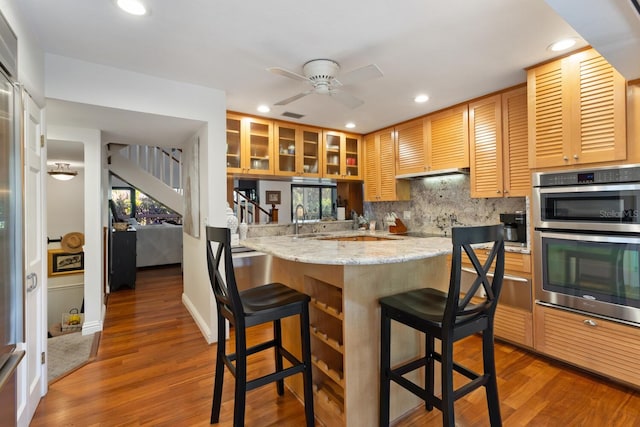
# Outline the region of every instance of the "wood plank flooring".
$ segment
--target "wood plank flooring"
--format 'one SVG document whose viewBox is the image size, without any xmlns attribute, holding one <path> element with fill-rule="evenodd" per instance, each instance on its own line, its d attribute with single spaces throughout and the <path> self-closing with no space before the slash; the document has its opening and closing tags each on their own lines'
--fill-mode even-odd
<svg viewBox="0 0 640 427">
<path fill-rule="evenodd" d="M 139 271 L 135 290 L 121 290 L 110 295 L 104 329 L 95 361 L 52 384 L 37 410 L 31 426 L 209 426 L 214 369 L 215 345 L 208 345 L 181 302 L 182 280 L 179 268 L 161 268 Z M 507 344 L 496 343 L 496 357 L 503 424 L 507 426 L 640 426 L 640 396 L 638 392 L 532 354 Z M 246 413 L 246 426 L 261 426 L 297 427 L 305 424 L 303 407 L 291 393 L 278 397 L 273 384 L 248 393 Z M 488 426 L 486 404 L 483 390 L 477 390 L 456 403 L 457 425 L 463 427 Z M 421 408 L 399 422 L 396 426 L 441 426 L 440 411 L 425 412 Z M 226 372 L 220 427 L 233 426 L 233 377 Z M 457 361 L 480 370 L 475 350 L 479 341 L 474 337 L 457 344 Z M 272 358 L 256 355 L 249 361 L 249 376 L 272 370 Z M 271 334 L 270 328 L 253 328 L 250 339 Z"/>
</svg>

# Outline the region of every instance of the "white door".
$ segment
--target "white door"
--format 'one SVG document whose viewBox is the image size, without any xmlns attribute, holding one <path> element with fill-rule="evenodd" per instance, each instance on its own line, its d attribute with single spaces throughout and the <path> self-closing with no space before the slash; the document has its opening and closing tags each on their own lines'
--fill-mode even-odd
<svg viewBox="0 0 640 427">
<path fill-rule="evenodd" d="M 24 126 L 25 170 L 24 217 L 25 238 L 24 242 L 25 260 L 25 346 L 26 354 L 19 371 L 18 422 L 19 426 L 28 426 L 34 414 L 41 397 L 47 392 L 46 341 L 47 337 L 46 318 L 47 279 L 45 270 L 44 219 L 44 178 L 43 173 L 46 169 L 46 158 L 43 140 L 43 131 L 41 121 L 41 110 L 28 95 L 24 92 Z"/>
</svg>

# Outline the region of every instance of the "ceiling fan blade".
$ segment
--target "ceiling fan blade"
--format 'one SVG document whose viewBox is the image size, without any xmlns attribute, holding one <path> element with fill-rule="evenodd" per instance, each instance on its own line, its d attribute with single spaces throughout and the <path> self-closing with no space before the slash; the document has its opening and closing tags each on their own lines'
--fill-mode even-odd
<svg viewBox="0 0 640 427">
<path fill-rule="evenodd" d="M 353 70 L 340 76 L 339 80 L 339 84 L 343 85 L 347 85 L 381 77 L 384 76 L 382 72 L 376 64 L 371 64 L 366 66 Z"/>
<path fill-rule="evenodd" d="M 311 91 L 306 91 L 290 97 L 280 101 L 274 104 L 275 105 L 281 106 L 282 105 L 286 105 L 303 97 L 313 92 Z"/>
<path fill-rule="evenodd" d="M 363 104 L 365 102 L 360 99 L 346 92 L 336 90 L 332 90 L 329 94 L 332 98 L 346 106 L 351 109 L 354 109 Z"/>
<path fill-rule="evenodd" d="M 272 68 L 267 68 L 267 70 L 275 74 L 276 74 L 293 79 L 302 81 L 309 82 L 309 79 L 306 77 L 296 73 L 283 68 L 277 67 L 270 67 Z"/>
</svg>

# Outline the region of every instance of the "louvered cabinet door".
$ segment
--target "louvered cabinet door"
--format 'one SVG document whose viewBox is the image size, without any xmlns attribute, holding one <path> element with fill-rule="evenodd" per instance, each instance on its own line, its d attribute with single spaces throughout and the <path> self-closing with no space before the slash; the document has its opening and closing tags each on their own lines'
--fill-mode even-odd
<svg viewBox="0 0 640 427">
<path fill-rule="evenodd" d="M 428 154 L 430 170 L 440 170 L 454 168 L 469 168 L 469 142 L 468 113 L 467 104 L 434 114 L 427 117 L 428 123 L 428 146 L 429 150 Z"/>
<path fill-rule="evenodd" d="M 397 135 L 396 170 L 396 175 L 406 175 L 417 174 L 426 171 L 428 162 L 427 155 L 425 128 L 424 119 L 421 118 L 396 126 L 395 130 Z"/>
<path fill-rule="evenodd" d="M 379 136 L 379 186 L 379 201 L 392 201 L 396 200 L 395 155 L 395 148 L 393 134 L 393 130 L 388 130 L 390 131 L 381 132 Z"/>
<path fill-rule="evenodd" d="M 627 159 L 626 134 L 626 84 L 623 77 L 594 50 L 588 49 L 565 58 L 528 70 L 529 159 L 531 168 L 536 168 L 597 163 L 623 160 Z"/>
<path fill-rule="evenodd" d="M 569 104 L 570 84 L 567 80 L 567 70 L 568 64 L 563 60 L 558 60 L 529 70 L 527 86 L 528 90 L 529 154 L 529 168 L 538 168 L 568 165 L 570 137 L 568 132 L 569 120 Z"/>
<path fill-rule="evenodd" d="M 369 134 L 364 137 L 364 157 L 365 161 L 364 180 L 364 201 L 378 201 L 379 195 L 379 168 L 377 142 L 377 138 L 376 134 Z"/>
<path fill-rule="evenodd" d="M 523 197 L 531 194 L 531 173 L 528 163 L 528 133 L 527 110 L 527 87 L 522 87 L 502 94 L 503 158 L 503 183 L 505 195 L 512 197 Z"/>
<path fill-rule="evenodd" d="M 471 175 L 470 179 L 471 185 L 471 197 L 503 197 L 502 142 L 501 113 L 501 95 L 495 95 L 469 104 L 470 160 Z"/>
<path fill-rule="evenodd" d="M 575 123 L 575 135 L 572 139 L 571 154 L 570 160 L 574 163 L 589 163 L 622 160 L 626 159 L 626 84 L 624 78 L 602 57 L 595 50 L 587 50 L 574 55 L 568 58 L 571 64 L 571 72 L 578 76 L 578 85 L 574 102 L 578 116 Z"/>
</svg>

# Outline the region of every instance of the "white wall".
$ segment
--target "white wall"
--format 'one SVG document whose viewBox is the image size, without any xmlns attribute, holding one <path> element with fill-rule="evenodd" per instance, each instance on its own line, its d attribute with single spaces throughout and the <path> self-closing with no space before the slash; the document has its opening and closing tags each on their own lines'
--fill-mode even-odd
<svg viewBox="0 0 640 427">
<path fill-rule="evenodd" d="M 216 341 L 215 305 L 208 278 L 205 253 L 204 223 L 220 226 L 225 225 L 226 178 L 225 154 L 226 150 L 226 108 L 224 92 L 218 90 L 159 78 L 105 66 L 54 55 L 46 55 L 46 97 L 60 100 L 203 121 L 203 127 L 200 132 L 200 157 L 201 237 L 196 239 L 184 234 L 183 252 L 184 286 L 183 301 L 192 314 L 208 342 Z M 107 225 L 107 206 L 104 188 L 98 188 L 97 194 L 102 196 L 102 200 L 95 200 L 93 215 L 102 221 L 96 228 Z M 85 171 L 94 166 L 97 170 L 105 159 L 99 157 L 90 159 L 85 156 Z M 91 286 L 99 288 L 102 282 L 101 278 Z M 102 184 L 107 185 L 104 168 Z M 109 141 L 100 141 L 96 145 L 104 144 Z M 88 199 L 84 208 L 89 210 Z M 95 226 L 84 223 L 86 228 Z M 85 287 L 85 298 L 89 297 Z M 88 302 L 84 301 L 88 311 Z M 102 271 L 99 264 L 97 270 Z"/>
</svg>

